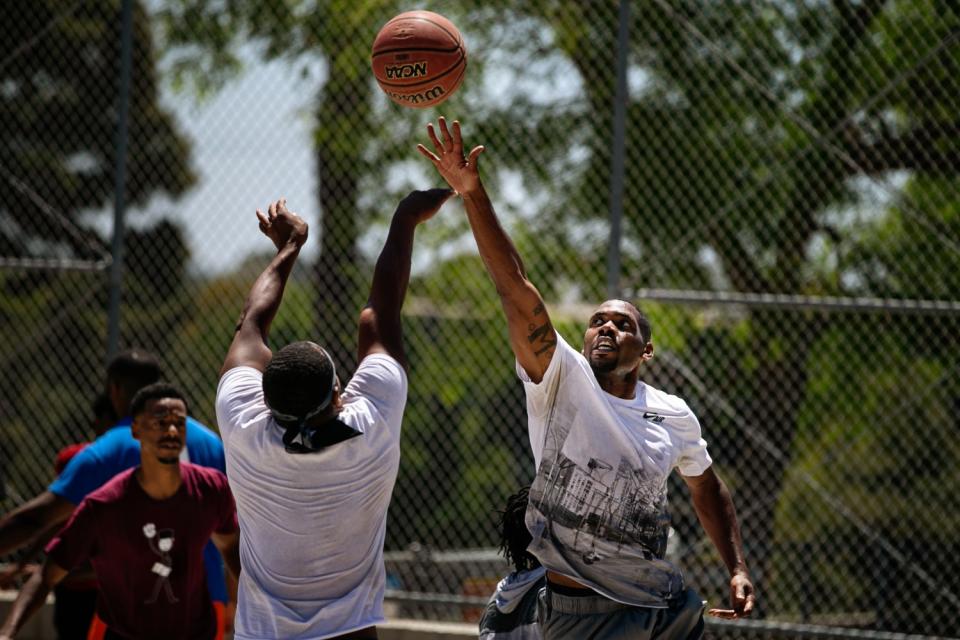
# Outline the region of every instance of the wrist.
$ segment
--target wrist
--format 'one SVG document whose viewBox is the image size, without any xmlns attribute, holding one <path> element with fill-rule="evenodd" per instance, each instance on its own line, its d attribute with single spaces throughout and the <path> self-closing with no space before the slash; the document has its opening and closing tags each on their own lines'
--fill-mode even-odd
<svg viewBox="0 0 960 640">
<path fill-rule="evenodd" d="M 420 222 L 420 214 L 414 210 L 403 208 L 398 208 L 394 213 L 392 221 L 393 223 L 405 226 L 414 227 Z"/>
<path fill-rule="evenodd" d="M 484 192 L 484 190 L 482 185 L 479 181 L 476 185 L 462 191 L 458 192 L 458 193 L 462 199 L 467 200 L 475 199 L 482 196 Z"/>
</svg>

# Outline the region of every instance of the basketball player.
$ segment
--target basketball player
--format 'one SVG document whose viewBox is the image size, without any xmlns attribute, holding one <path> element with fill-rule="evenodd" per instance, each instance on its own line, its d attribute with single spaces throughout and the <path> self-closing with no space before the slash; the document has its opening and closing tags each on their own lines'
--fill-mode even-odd
<svg viewBox="0 0 960 640">
<path fill-rule="evenodd" d="M 478 145 L 465 158 L 459 123 L 453 122 L 452 134 L 443 118 L 439 119 L 440 139 L 431 123 L 427 129 L 434 151 L 417 146 L 462 198 L 481 257 L 501 299 L 520 376 L 526 391 L 529 435 L 537 469 L 525 521 L 533 539 L 529 549 L 547 569 L 547 583 L 538 609 L 544 638 L 699 638 L 703 628 L 703 605 L 696 593 L 685 585 L 680 570 L 664 559 L 669 523 L 666 494 L 667 475 L 676 468 L 690 489 L 696 513 L 729 571 L 732 609 L 712 609 L 711 614 L 731 618 L 749 615 L 754 606 L 754 590 L 744 557 L 732 496 L 714 470 L 697 419 L 684 401 L 639 381 L 639 369 L 654 356 L 650 321 L 629 301 L 607 300 L 589 318 L 581 350 L 574 349 L 555 331 L 538 290 L 527 278 L 522 260 L 498 221 L 478 173 L 477 163 L 483 147 Z"/>
<path fill-rule="evenodd" d="M 9 553 L 28 545 L 47 532 L 60 529 L 84 498 L 118 474 L 139 464 L 141 459 L 140 444 L 131 434 L 131 401 L 140 389 L 161 379 L 161 366 L 155 355 L 138 348 L 123 350 L 110 360 L 106 370 L 106 389 L 115 413 L 120 419 L 92 442 L 73 456 L 47 490 L 0 518 L 0 554 Z M 224 450 L 220 438 L 203 424 L 188 416 L 188 426 L 183 455 L 185 460 L 221 471 L 225 470 Z M 227 601 L 232 591 L 226 581 L 220 556 L 212 543 L 205 550 L 208 588 L 214 600 L 220 627 L 230 627 L 232 616 Z"/>
<path fill-rule="evenodd" d="M 239 539 L 235 508 L 226 477 L 217 470 L 180 461 L 188 430 L 187 405 L 182 392 L 165 383 L 155 383 L 142 388 L 131 401 L 131 433 L 140 444 L 140 465 L 119 474 L 84 499 L 67 524 L 48 545 L 45 565 L 26 582 L 0 631 L 0 640 L 11 638 L 44 602 L 50 590 L 65 578 L 69 570 L 90 560 L 97 578 L 97 616 L 105 626 L 101 638 L 212 640 L 222 633 L 206 582 L 204 547 L 212 538 L 233 574 L 239 574 Z"/>
<path fill-rule="evenodd" d="M 308 232 L 307 224 L 281 201 L 271 204 L 266 215 L 258 211 L 261 231 L 272 240 L 278 252 L 252 286 L 222 369 L 216 404 L 218 421 L 226 450 L 228 474 L 236 498 L 241 529 L 241 554 L 244 570 L 240 580 L 235 632 L 236 640 L 318 638 L 376 638 L 376 625 L 384 621 L 385 572 L 383 554 L 387 509 L 398 470 L 400 426 L 408 392 L 400 314 L 408 283 L 415 226 L 431 218 L 452 194 L 447 188 L 413 192 L 400 202 L 375 268 L 369 297 L 358 321 L 358 367 L 348 385 L 342 387 L 329 353 L 315 342 L 295 342 L 273 353 L 267 344 L 270 325 L 281 303 L 284 288 Z M 320 297 L 340 294 L 320 290 Z"/>
</svg>

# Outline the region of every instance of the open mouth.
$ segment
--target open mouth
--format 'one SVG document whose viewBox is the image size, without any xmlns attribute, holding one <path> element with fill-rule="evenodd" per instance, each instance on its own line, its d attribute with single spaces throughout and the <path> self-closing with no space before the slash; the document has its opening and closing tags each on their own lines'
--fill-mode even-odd
<svg viewBox="0 0 960 640">
<path fill-rule="evenodd" d="M 178 441 L 164 441 L 159 443 L 159 448 L 164 449 L 169 449 L 174 450 L 182 448 L 182 443 Z"/>
<path fill-rule="evenodd" d="M 599 340 L 595 345 L 593 349 L 594 353 L 609 353 L 617 351 L 616 344 L 611 340 Z"/>
</svg>

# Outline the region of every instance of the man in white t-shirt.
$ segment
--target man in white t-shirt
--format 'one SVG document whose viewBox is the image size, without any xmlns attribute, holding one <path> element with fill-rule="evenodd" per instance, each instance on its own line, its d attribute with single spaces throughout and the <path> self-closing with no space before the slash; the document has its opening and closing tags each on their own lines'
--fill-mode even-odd
<svg viewBox="0 0 960 640">
<path fill-rule="evenodd" d="M 413 192 L 399 204 L 375 269 L 368 302 L 358 318 L 358 369 L 342 391 L 331 357 L 314 342 L 296 342 L 273 353 L 267 345 L 269 327 L 279 307 L 287 279 L 307 235 L 307 223 L 286 208 L 284 199 L 271 204 L 266 215 L 257 210 L 261 231 L 273 241 L 279 252 L 252 286 L 222 369 L 216 403 L 217 417 L 226 453 L 227 475 L 235 497 L 241 531 L 240 553 L 242 566 L 235 627 L 237 640 L 349 638 L 377 638 L 376 625 L 384 621 L 385 573 L 383 555 L 387 509 L 398 470 L 400 427 L 408 390 L 400 315 L 407 288 L 415 227 L 433 216 L 453 192 L 446 189 Z"/>
<path fill-rule="evenodd" d="M 745 563 L 734 505 L 727 487 L 715 473 L 697 419 L 684 401 L 639 381 L 639 368 L 653 357 L 650 322 L 633 304 L 620 300 L 605 301 L 592 315 L 585 333 L 582 352 L 571 347 L 555 332 L 537 288 L 527 279 L 520 256 L 499 223 L 478 174 L 477 160 L 484 147 L 475 147 L 465 158 L 459 123 L 453 122 L 452 133 L 440 118 L 441 141 L 431 123 L 427 130 L 435 151 L 418 147 L 462 198 L 482 259 L 498 291 L 508 323 L 510 340 L 527 398 L 529 436 L 538 472 L 530 489 L 526 523 L 533 540 L 528 548 L 547 570 L 547 581 L 538 610 L 543 638 L 656 638 L 660 640 L 699 638 L 703 632 L 703 602 L 684 583 L 681 571 L 664 558 L 670 518 L 667 508 L 667 477 L 676 468 L 689 487 L 698 518 L 718 550 L 730 574 L 731 609 L 711 609 L 711 615 L 733 618 L 749 615 L 754 606 L 754 588 Z"/>
</svg>

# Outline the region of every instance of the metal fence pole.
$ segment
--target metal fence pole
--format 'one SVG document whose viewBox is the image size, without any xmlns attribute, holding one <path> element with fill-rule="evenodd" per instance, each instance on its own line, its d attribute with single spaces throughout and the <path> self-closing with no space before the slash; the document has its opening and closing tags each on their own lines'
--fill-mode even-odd
<svg viewBox="0 0 960 640">
<path fill-rule="evenodd" d="M 619 20 L 614 111 L 610 197 L 610 239 L 608 245 L 607 276 L 607 290 L 609 298 L 618 298 L 621 294 L 620 289 L 621 247 L 623 202 L 625 179 L 625 128 L 627 93 L 627 73 L 626 75 L 629 28 L 629 0 L 620 0 Z"/>
<path fill-rule="evenodd" d="M 119 342 L 120 306 L 122 290 L 125 203 L 129 100 L 132 60 L 132 26 L 133 0 L 124 0 L 122 6 L 121 58 L 118 101 L 118 116 L 115 141 L 115 179 L 113 235 L 111 245 L 112 262 L 109 277 L 108 333 L 107 345 L 108 359 L 117 353 Z"/>
</svg>

